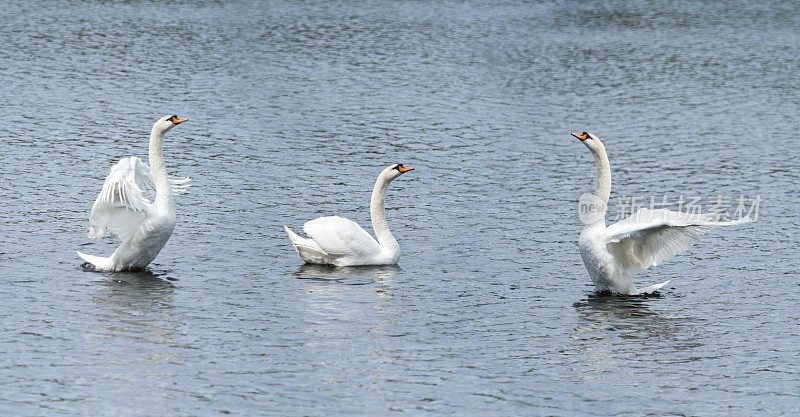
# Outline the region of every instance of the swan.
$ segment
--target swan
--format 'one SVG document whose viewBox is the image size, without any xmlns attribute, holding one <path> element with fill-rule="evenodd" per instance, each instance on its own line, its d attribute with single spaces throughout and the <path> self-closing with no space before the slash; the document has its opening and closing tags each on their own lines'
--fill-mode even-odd
<svg viewBox="0 0 800 417">
<path fill-rule="evenodd" d="M 590 213 L 580 219 L 586 224 L 578 240 L 581 257 L 598 291 L 607 291 L 629 295 L 650 294 L 665 286 L 669 281 L 637 289 L 630 278 L 630 274 L 661 264 L 700 240 L 701 235 L 715 227 L 750 222 L 749 218 L 733 221 L 716 221 L 712 214 L 692 214 L 661 209 L 656 210 L 640 209 L 628 218 L 606 227 L 605 217 L 611 189 L 611 174 L 609 161 L 604 145 L 594 134 L 584 132 L 580 134 L 571 133 L 593 153 L 597 171 L 596 187 L 593 194 L 588 194 L 581 198 L 581 206 L 590 207 Z"/>
<path fill-rule="evenodd" d="M 397 263 L 400 251 L 399 245 L 389 230 L 385 212 L 385 197 L 389 183 L 403 174 L 414 169 L 400 164 L 394 164 L 385 168 L 378 176 L 371 196 L 370 211 L 373 228 L 377 237 L 377 241 L 355 222 L 339 216 L 321 217 L 304 223 L 303 229 L 310 238 L 303 238 L 284 225 L 285 230 L 289 237 L 294 248 L 305 262 L 311 264 L 325 264 L 337 266 L 380 265 L 392 265 Z"/>
<path fill-rule="evenodd" d="M 181 191 L 188 187 L 189 179 L 172 180 L 167 177 L 162 149 L 163 136 L 170 129 L 188 120 L 173 115 L 162 117 L 156 121 L 152 128 L 149 144 L 149 166 L 136 157 L 125 157 L 112 167 L 92 208 L 89 219 L 91 227 L 87 235 L 91 238 L 102 238 L 107 230 L 112 237 L 117 236 L 123 241 L 110 257 L 94 256 L 79 252 L 76 253 L 97 270 L 106 271 L 122 271 L 143 269 L 156 257 L 172 234 L 176 220 L 172 191 Z M 151 198 L 154 189 L 156 198 Z"/>
</svg>

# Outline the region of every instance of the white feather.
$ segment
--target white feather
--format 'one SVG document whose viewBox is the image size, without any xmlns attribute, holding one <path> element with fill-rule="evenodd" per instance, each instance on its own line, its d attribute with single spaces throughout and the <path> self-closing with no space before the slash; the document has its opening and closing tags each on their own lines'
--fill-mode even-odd
<svg viewBox="0 0 800 417">
<path fill-rule="evenodd" d="M 93 205 L 89 219 L 91 226 L 88 237 L 95 238 L 102 238 L 107 229 L 112 236 L 117 236 L 123 241 L 128 240 L 150 212 L 152 203 L 152 193 L 155 188 L 149 171 L 149 167 L 136 157 L 129 157 L 121 160 L 111 168 L 100 192 Z"/>
<path fill-rule="evenodd" d="M 170 187 L 173 193 L 178 194 L 183 194 L 187 192 L 189 187 L 191 187 L 191 179 L 187 177 L 183 178 L 169 178 Z"/>
<path fill-rule="evenodd" d="M 295 249 L 306 263 L 335 265 L 336 266 L 376 265 L 395 264 L 399 257 L 399 245 L 389 230 L 385 215 L 384 201 L 388 184 L 403 173 L 414 169 L 404 167 L 400 164 L 394 164 L 384 169 L 378 177 L 371 196 L 370 209 L 373 226 L 378 239 L 374 238 L 355 222 L 339 216 L 331 216 L 318 218 L 305 223 L 304 230 L 310 238 L 303 238 L 284 226 L 285 230 Z"/>
<path fill-rule="evenodd" d="M 111 270 L 115 271 L 144 268 L 155 258 L 171 235 L 175 224 L 175 212 L 172 198 L 173 188 L 182 190 L 189 186 L 189 179 L 168 180 L 164 167 L 162 143 L 164 133 L 182 121 L 178 120 L 174 122 L 175 116 L 164 116 L 153 125 L 150 140 L 150 159 L 156 168 L 152 169 L 137 157 L 124 158 L 112 167 L 94 204 L 89 218 L 91 226 L 89 233 L 90 238 L 102 238 L 107 230 L 112 237 L 119 237 L 122 242 L 109 258 L 78 253 L 79 256 L 100 270 Z"/>
<path fill-rule="evenodd" d="M 303 229 L 310 238 L 325 252 L 336 257 L 352 257 L 356 256 L 369 257 L 379 256 L 381 249 L 379 243 L 360 226 L 351 220 L 337 216 L 329 216 L 315 219 L 305 223 Z"/>
<path fill-rule="evenodd" d="M 617 261 L 620 267 L 627 273 L 634 273 L 650 267 L 659 265 L 698 242 L 703 234 L 715 227 L 733 224 L 735 222 L 722 222 L 714 221 L 713 215 L 691 214 L 666 210 L 656 210 L 640 209 L 629 218 L 609 226 L 606 230 L 607 248 Z"/>
<path fill-rule="evenodd" d="M 725 222 L 715 221 L 711 215 L 691 214 L 662 210 L 640 209 L 630 217 L 608 227 L 605 224 L 605 208 L 608 204 L 611 187 L 611 177 L 610 166 L 604 144 L 595 136 L 588 133 L 574 134 L 594 153 L 597 170 L 597 180 L 593 201 L 600 203 L 593 206 L 602 208 L 593 216 L 588 216 L 583 219 L 588 223 L 582 231 L 578 242 L 582 259 L 597 289 L 632 295 L 655 292 L 670 281 L 638 289 L 633 285 L 630 274 L 661 264 L 700 240 L 701 236 L 713 227 L 749 222 L 749 218 L 734 222 Z"/>
</svg>

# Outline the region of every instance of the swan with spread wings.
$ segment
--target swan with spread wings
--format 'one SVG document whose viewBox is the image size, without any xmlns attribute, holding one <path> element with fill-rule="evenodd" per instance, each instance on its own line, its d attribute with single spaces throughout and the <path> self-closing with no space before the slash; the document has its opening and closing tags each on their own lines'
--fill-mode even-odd
<svg viewBox="0 0 800 417">
<path fill-rule="evenodd" d="M 749 218 L 733 221 L 717 221 L 713 214 L 692 214 L 661 209 L 657 210 L 640 209 L 628 218 L 606 227 L 605 216 L 611 189 L 611 174 L 609 160 L 603 143 L 593 134 L 584 132 L 580 134 L 573 133 L 594 155 L 597 172 L 596 190 L 587 199 L 581 198 L 581 204 L 592 208 L 581 214 L 585 225 L 578 242 L 582 259 L 598 291 L 609 291 L 628 295 L 649 294 L 663 287 L 668 281 L 642 288 L 636 288 L 631 279 L 630 274 L 661 264 L 699 241 L 701 236 L 714 227 L 749 222 Z"/>
<path fill-rule="evenodd" d="M 89 219 L 91 226 L 88 235 L 92 238 L 102 238 L 107 231 L 112 237 L 118 237 L 122 242 L 110 257 L 101 257 L 77 252 L 79 256 L 98 270 L 107 271 L 119 271 L 143 269 L 156 257 L 172 234 L 176 220 L 173 193 L 182 191 L 189 186 L 189 179 L 168 179 L 166 172 L 162 149 L 163 137 L 166 132 L 187 120 L 173 115 L 163 117 L 156 121 L 152 129 L 149 144 L 149 166 L 137 157 L 125 157 L 112 167 L 92 208 Z"/>
</svg>

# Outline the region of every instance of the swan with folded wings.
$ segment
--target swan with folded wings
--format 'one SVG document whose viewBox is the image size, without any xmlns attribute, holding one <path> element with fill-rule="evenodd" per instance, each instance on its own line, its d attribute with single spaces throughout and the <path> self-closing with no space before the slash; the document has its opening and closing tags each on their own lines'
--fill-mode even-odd
<svg viewBox="0 0 800 417">
<path fill-rule="evenodd" d="M 717 221 L 713 214 L 692 214 L 661 209 L 657 210 L 640 209 L 628 218 L 606 227 L 605 216 L 611 189 L 611 176 L 610 165 L 604 145 L 594 134 L 584 132 L 580 134 L 573 133 L 594 155 L 597 172 L 596 188 L 594 193 L 581 198 L 581 218 L 585 225 L 578 242 L 582 260 L 598 291 L 609 291 L 628 295 L 649 294 L 663 287 L 668 281 L 642 288 L 636 288 L 630 278 L 630 274 L 661 264 L 700 240 L 701 236 L 714 227 L 749 222 L 749 218 L 733 221 Z"/>
<path fill-rule="evenodd" d="M 77 252 L 79 256 L 98 270 L 107 271 L 119 271 L 143 269 L 155 258 L 171 236 L 175 225 L 176 217 L 173 199 L 173 191 L 180 192 L 189 186 L 189 179 L 168 179 L 166 172 L 162 149 L 163 137 L 166 132 L 187 120 L 174 115 L 163 117 L 156 121 L 152 129 L 149 144 L 149 166 L 136 157 L 124 158 L 112 167 L 92 208 L 89 219 L 91 226 L 88 235 L 92 238 L 102 238 L 107 230 L 112 237 L 119 237 L 122 242 L 110 257 L 101 257 Z"/>
<path fill-rule="evenodd" d="M 372 224 L 377 240 L 356 223 L 348 219 L 337 216 L 322 217 L 306 222 L 303 229 L 310 238 L 301 237 L 284 225 L 285 230 L 295 249 L 306 263 L 340 266 L 379 265 L 392 265 L 398 262 L 400 251 L 399 244 L 389 230 L 385 212 L 385 197 L 389 183 L 403 174 L 414 169 L 400 164 L 394 164 L 385 168 L 378 177 L 371 195 L 370 211 Z"/>
</svg>

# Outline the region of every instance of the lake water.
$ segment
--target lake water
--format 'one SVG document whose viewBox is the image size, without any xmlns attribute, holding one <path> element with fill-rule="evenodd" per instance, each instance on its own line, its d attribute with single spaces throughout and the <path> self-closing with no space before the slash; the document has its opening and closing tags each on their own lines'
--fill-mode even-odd
<svg viewBox="0 0 800 417">
<path fill-rule="evenodd" d="M 800 413 L 800 266 L 797 235 L 800 40 L 798 3 L 680 2 L 557 3 L 380 1 L 374 2 L 50 2 L 42 4 L 4 1 L 0 27 L 0 330 L 0 415 L 498 415 L 775 415 Z M 696 248 L 633 278 L 639 286 L 673 280 L 656 298 L 630 298 L 596 295 L 578 253 L 577 197 L 594 187 L 592 155 L 568 132 L 586 130 L 599 135 L 608 147 L 614 180 L 611 205 L 627 196 L 760 196 L 759 219 L 753 224 L 711 231 Z M 191 119 L 166 135 L 165 153 L 169 174 L 193 178 L 191 192 L 177 197 L 178 224 L 171 239 L 146 273 L 98 273 L 83 268 L 74 250 L 108 256 L 117 242 L 87 238 L 89 210 L 111 165 L 125 155 L 145 157 L 151 123 L 168 113 Z M 417 169 L 392 183 L 387 199 L 389 223 L 403 250 L 398 267 L 336 269 L 304 266 L 283 232 L 318 216 L 340 214 L 369 227 L 368 200 L 375 177 L 389 163 L 404 163 Z"/>
</svg>

